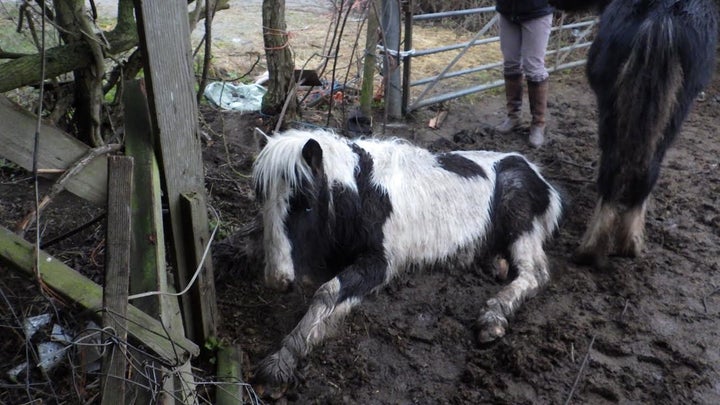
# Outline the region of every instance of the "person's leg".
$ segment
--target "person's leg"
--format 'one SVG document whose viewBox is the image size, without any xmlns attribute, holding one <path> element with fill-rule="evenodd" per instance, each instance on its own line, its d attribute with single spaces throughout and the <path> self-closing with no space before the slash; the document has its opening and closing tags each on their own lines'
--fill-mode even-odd
<svg viewBox="0 0 720 405">
<path fill-rule="evenodd" d="M 500 15 L 499 17 L 500 39 L 501 51 L 503 55 L 503 71 L 505 83 L 506 105 L 507 115 L 504 121 L 496 127 L 497 131 L 504 134 L 513 131 L 520 123 L 523 89 L 523 78 L 521 58 L 521 26 Z"/>
<path fill-rule="evenodd" d="M 513 22 L 501 14 L 499 16 L 500 42 L 501 51 L 503 55 L 503 71 L 504 75 L 514 75 L 523 73 L 522 58 L 522 48 L 523 28 L 520 24 Z"/>
<path fill-rule="evenodd" d="M 552 23 L 552 14 L 540 18 L 524 22 L 522 26 L 521 64 L 528 82 L 528 95 L 532 119 L 530 128 L 529 141 L 533 146 L 538 147 L 544 143 L 545 122 L 548 92 L 548 74 L 545 64 L 545 55 Z"/>
</svg>

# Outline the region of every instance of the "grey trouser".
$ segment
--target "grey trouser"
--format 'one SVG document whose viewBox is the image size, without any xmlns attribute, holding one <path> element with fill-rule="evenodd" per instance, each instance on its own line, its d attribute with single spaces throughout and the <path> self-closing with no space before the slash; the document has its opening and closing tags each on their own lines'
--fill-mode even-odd
<svg viewBox="0 0 720 405">
<path fill-rule="evenodd" d="M 501 15 L 499 20 L 500 36 L 500 45 L 504 60 L 503 71 L 504 75 L 513 75 L 524 73 L 527 80 L 538 82 L 545 80 L 549 75 L 545 67 L 545 55 L 552 24 L 552 14 L 535 19 L 516 23 Z"/>
</svg>

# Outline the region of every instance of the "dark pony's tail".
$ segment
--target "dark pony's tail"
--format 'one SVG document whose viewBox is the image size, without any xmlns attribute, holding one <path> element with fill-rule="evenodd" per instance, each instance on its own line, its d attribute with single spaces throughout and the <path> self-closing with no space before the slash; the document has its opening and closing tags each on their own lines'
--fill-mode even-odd
<svg viewBox="0 0 720 405">
<path fill-rule="evenodd" d="M 656 13 L 653 17 L 642 22 L 634 38 L 628 58 L 621 67 L 615 85 L 615 97 L 616 135 L 621 144 L 630 147 L 640 167 L 647 167 L 654 155 L 659 142 L 664 143 L 665 131 L 677 110 L 679 98 L 683 87 L 684 75 L 679 47 L 682 42 L 680 36 L 684 27 L 676 26 L 678 22 L 670 13 Z"/>
</svg>

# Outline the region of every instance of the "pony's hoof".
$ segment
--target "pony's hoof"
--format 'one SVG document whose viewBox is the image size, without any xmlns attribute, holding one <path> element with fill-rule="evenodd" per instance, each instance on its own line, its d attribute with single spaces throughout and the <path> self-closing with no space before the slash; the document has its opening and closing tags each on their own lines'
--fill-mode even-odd
<svg viewBox="0 0 720 405">
<path fill-rule="evenodd" d="M 635 258 L 640 257 L 644 248 L 644 241 L 642 237 L 636 236 L 629 239 L 618 244 L 619 246 L 615 254 L 620 257 Z"/>
<path fill-rule="evenodd" d="M 275 386 L 266 384 L 253 384 L 253 389 L 259 398 L 277 400 L 285 396 L 289 388 L 289 384 L 283 384 L 279 386 Z"/>
<path fill-rule="evenodd" d="M 270 276 L 266 275 L 264 282 L 265 286 L 275 291 L 282 292 L 287 292 L 291 290 L 293 280 L 288 277 L 284 275 L 274 275 Z"/>
<path fill-rule="evenodd" d="M 283 347 L 278 351 L 264 358 L 258 365 L 256 371 L 254 380 L 256 384 L 261 385 L 275 387 L 289 386 L 295 384 L 297 380 L 296 370 L 297 364 L 297 359 L 287 348 Z"/>
<path fill-rule="evenodd" d="M 498 256 L 493 262 L 493 272 L 496 279 L 500 281 L 505 281 L 508 277 L 510 267 L 509 263 L 505 258 Z"/>
<path fill-rule="evenodd" d="M 496 341 L 504 336 L 506 332 L 506 328 L 508 323 L 506 318 L 496 311 L 491 309 L 484 313 L 478 321 L 478 328 L 477 339 L 479 344 L 484 345 Z"/>
<path fill-rule="evenodd" d="M 597 270 L 604 270 L 608 269 L 609 265 L 607 257 L 593 252 L 577 249 L 571 259 L 573 263 L 582 266 L 589 266 Z"/>
<path fill-rule="evenodd" d="M 479 343 L 483 345 L 494 342 L 503 337 L 506 332 L 504 327 L 500 325 L 494 325 L 489 327 L 481 329 L 478 333 L 477 338 Z"/>
</svg>

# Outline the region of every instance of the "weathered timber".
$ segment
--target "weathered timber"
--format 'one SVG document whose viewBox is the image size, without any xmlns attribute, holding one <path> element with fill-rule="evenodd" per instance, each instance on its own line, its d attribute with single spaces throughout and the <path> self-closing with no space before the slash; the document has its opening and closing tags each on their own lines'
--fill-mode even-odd
<svg viewBox="0 0 720 405">
<path fill-rule="evenodd" d="M 193 318 L 196 323 L 195 329 L 201 332 L 202 336 L 217 336 L 217 305 L 211 256 L 209 252 L 203 257 L 207 247 L 210 242 L 206 232 L 200 231 L 203 226 L 207 226 L 207 212 L 201 201 L 201 197 L 196 193 L 190 194 L 181 194 L 182 217 L 186 222 L 184 226 L 186 230 L 185 235 L 187 239 L 185 245 L 194 248 L 187 251 L 188 256 L 187 263 L 202 263 L 202 268 L 196 280 L 196 288 L 191 289 L 193 301 L 201 304 L 194 307 L 195 311 Z"/>
<path fill-rule="evenodd" d="M 199 347 L 184 337 L 170 333 L 159 322 L 133 306 L 129 304 L 127 315 L 129 334 L 148 348 L 169 364 L 177 364 L 182 363 L 199 354 Z M 99 315 L 102 311 L 102 288 L 87 278 L 43 251 L 40 251 L 40 278 L 47 286 L 80 305 Z M 31 277 L 35 277 L 34 266 L 35 261 L 34 246 L 16 235 L 5 227 L 0 226 L 0 263 Z"/>
<path fill-rule="evenodd" d="M 372 104 L 374 93 L 374 78 L 377 67 L 376 62 L 377 56 L 377 52 L 379 20 L 378 11 L 381 10 L 381 0 L 373 0 L 368 3 L 367 28 L 364 63 L 363 68 L 363 78 L 360 99 L 360 107 L 363 114 L 367 117 L 372 117 Z"/>
<path fill-rule="evenodd" d="M 193 240 L 208 240 L 208 228 L 203 169 L 200 141 L 198 135 L 198 117 L 196 99 L 194 95 L 194 80 L 187 14 L 187 4 L 183 2 L 161 2 L 145 0 L 136 0 L 135 4 L 141 41 L 140 46 L 145 56 L 144 68 L 152 120 L 160 150 L 160 163 L 170 215 L 173 251 L 169 253 L 177 273 L 178 292 L 183 290 L 198 263 L 188 263 L 187 252 L 195 251 L 195 247 L 186 245 L 185 232 L 180 204 L 180 195 L 184 193 L 196 193 L 200 218 L 193 231 L 198 237 Z M 187 336 L 195 342 L 203 342 L 210 337 L 203 335 L 203 330 L 195 330 L 192 314 L 195 305 L 203 305 L 207 301 L 194 302 L 188 294 L 182 296 L 183 318 Z M 213 267 L 209 259 L 207 266 Z"/>
<path fill-rule="evenodd" d="M 167 283 L 165 255 L 165 243 L 162 224 L 160 175 L 153 147 L 152 127 L 145 95 L 144 83 L 140 81 L 126 81 L 124 85 L 123 102 L 126 118 L 124 123 L 125 131 L 125 153 L 135 159 L 133 180 L 135 187 L 132 197 L 133 233 L 131 253 L 132 280 L 129 293 L 136 294 L 151 291 L 167 291 Z M 161 305 L 162 294 L 133 300 L 133 304 L 158 320 L 162 314 Z"/>
<path fill-rule="evenodd" d="M 0 156 L 29 171 L 32 170 L 34 142 L 37 121 L 37 117 L 0 94 L 0 146 Z M 38 169 L 60 169 L 65 170 L 88 152 L 89 147 L 68 134 L 50 125 L 43 124 L 40 130 L 38 161 Z M 82 198 L 98 205 L 104 205 L 106 201 L 107 165 L 106 156 L 100 156 L 88 164 L 83 170 L 69 180 L 65 186 L 68 191 Z M 45 176 L 53 179 L 58 176 Z"/>
<path fill-rule="evenodd" d="M 125 156 L 113 156 L 108 159 L 108 207 L 106 241 L 106 271 L 103 298 L 103 306 L 106 310 L 103 314 L 102 319 L 104 328 L 110 328 L 116 338 L 107 348 L 103 362 L 102 395 L 101 404 L 106 405 L 113 405 L 117 403 L 125 403 L 126 371 L 127 364 L 124 343 L 127 338 L 127 323 L 126 319 L 128 302 L 130 273 L 131 211 L 131 196 L 133 192 L 133 158 Z"/>
<path fill-rule="evenodd" d="M 232 346 L 222 347 L 217 351 L 217 378 L 219 383 L 216 387 L 216 405 L 227 405 L 243 403 L 244 382 L 242 380 L 241 363 L 242 365 L 242 353 L 240 347 L 233 345 Z"/>
<path fill-rule="evenodd" d="M 88 149 L 86 154 L 65 171 L 63 171 L 61 176 L 56 180 L 51 188 L 38 204 L 36 209 L 32 209 L 20 222 L 16 228 L 18 234 L 23 235 L 34 222 L 37 216 L 37 211 L 42 212 L 47 205 L 62 191 L 64 190 L 67 183 L 79 173 L 91 162 L 98 157 L 121 149 L 121 145 L 117 144 L 108 144 L 92 149 Z"/>
<path fill-rule="evenodd" d="M 159 167 L 154 153 L 152 128 L 143 80 L 124 82 L 123 102 L 126 117 L 133 117 L 125 120 L 125 153 L 135 159 L 133 180 L 135 185 L 132 200 L 132 220 L 131 267 L 132 271 L 130 287 L 131 295 L 155 290 L 166 292 L 174 291 L 168 284 L 168 274 L 165 259 L 165 240 L 162 222 L 161 191 Z M 178 298 L 174 296 L 165 294 L 139 298 L 132 303 L 148 314 L 161 321 L 168 329 L 178 334 L 184 333 Z M 162 384 L 162 391 L 170 393 L 181 391 L 180 398 L 189 399 L 196 393 L 189 362 L 179 368 L 176 378 L 164 378 L 169 372 L 151 358 L 147 357 L 140 360 L 164 371 L 154 374 L 155 384 Z M 145 377 L 140 373 L 136 373 L 132 376 L 138 383 L 130 387 L 137 403 L 150 403 L 153 399 L 153 392 L 143 388 L 148 383 L 140 380 Z M 166 404 L 175 401 L 175 395 L 165 395 L 161 402 Z M 186 401 L 182 403 L 195 403 L 191 400 Z"/>
</svg>

